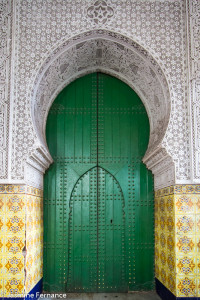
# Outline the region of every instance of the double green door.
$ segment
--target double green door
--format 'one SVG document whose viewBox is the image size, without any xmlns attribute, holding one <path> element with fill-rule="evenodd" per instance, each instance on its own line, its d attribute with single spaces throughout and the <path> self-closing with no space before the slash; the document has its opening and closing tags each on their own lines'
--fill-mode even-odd
<svg viewBox="0 0 200 300">
<path fill-rule="evenodd" d="M 152 289 L 154 285 L 154 272 L 153 268 L 154 254 L 154 223 L 153 180 L 152 175 L 141 161 L 147 148 L 149 136 L 149 122 L 144 106 L 135 92 L 124 83 L 117 79 L 101 73 L 93 73 L 74 81 L 59 94 L 51 108 L 48 116 L 46 132 L 48 146 L 54 162 L 45 176 L 44 195 L 44 290 L 50 292 L 121 292 Z"/>
</svg>

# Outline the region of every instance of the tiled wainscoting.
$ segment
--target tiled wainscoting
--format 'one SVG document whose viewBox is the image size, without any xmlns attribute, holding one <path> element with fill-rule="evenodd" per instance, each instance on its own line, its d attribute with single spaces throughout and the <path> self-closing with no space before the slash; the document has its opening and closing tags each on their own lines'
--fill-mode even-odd
<svg viewBox="0 0 200 300">
<path fill-rule="evenodd" d="M 189 298 L 189 297 L 195 299 L 200 296 L 200 185 L 176 185 L 156 191 L 155 194 L 155 273 L 157 290 L 163 299 Z"/>
<path fill-rule="evenodd" d="M 43 205 L 42 191 L 25 185 L 0 185 L 0 297 L 11 297 L 15 295 L 19 298 L 33 290 L 33 289 L 42 278 L 43 246 L 43 214 L 42 203 Z"/>
<path fill-rule="evenodd" d="M 155 192 L 155 272 L 157 291 L 163 299 L 189 298 L 196 299 L 200 296 L 200 185 L 178 185 L 162 189 Z M 10 297 L 18 295 L 20 297 L 31 292 L 41 291 L 41 287 L 43 254 L 43 224 L 42 191 L 25 185 L 0 185 L 0 293 L 0 297 Z"/>
</svg>

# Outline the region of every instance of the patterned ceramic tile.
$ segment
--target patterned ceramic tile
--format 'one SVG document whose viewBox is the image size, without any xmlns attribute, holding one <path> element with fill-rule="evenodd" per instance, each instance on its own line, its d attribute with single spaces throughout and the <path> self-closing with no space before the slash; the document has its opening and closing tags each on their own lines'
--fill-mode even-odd
<svg viewBox="0 0 200 300">
<path fill-rule="evenodd" d="M 25 198 L 26 196 L 19 194 L 16 194 L 12 195 L 7 195 L 6 200 L 5 206 L 6 210 L 6 213 L 13 213 L 18 214 L 25 211 Z"/>
<path fill-rule="evenodd" d="M 155 227 L 155 243 L 158 254 L 155 257 L 156 271 L 157 277 L 172 293 L 178 297 L 191 297 L 200 294 L 200 267 L 200 186 L 194 185 L 178 185 L 176 186 L 163 189 L 155 192 L 155 201 L 157 209 L 155 211 L 155 216 L 156 220 Z"/>
<path fill-rule="evenodd" d="M 193 194 L 194 192 L 194 194 L 198 193 L 196 194 L 200 193 L 200 186 L 198 185 L 176 185 L 174 188 L 175 195 L 176 194 L 180 194 L 178 193 L 185 194 Z"/>
<path fill-rule="evenodd" d="M 0 277 L 0 297 L 3 297 L 4 295 L 4 281 L 2 277 Z"/>
<path fill-rule="evenodd" d="M 158 279 L 160 279 L 160 270 L 159 263 L 157 262 L 155 262 L 155 277 Z"/>
<path fill-rule="evenodd" d="M 176 292 L 176 296 L 179 297 L 192 297 L 196 296 L 197 292 L 197 281 L 196 277 L 192 276 L 177 276 L 177 281 L 176 285 L 177 287 Z"/>
<path fill-rule="evenodd" d="M 197 276 L 197 277 L 196 281 L 197 279 L 196 283 L 197 295 L 197 297 L 200 297 L 200 276 Z"/>
<path fill-rule="evenodd" d="M 165 249 L 166 245 L 166 235 L 163 231 L 162 233 L 161 231 L 160 236 L 158 234 L 158 241 L 154 241 L 159 244 L 160 244 L 160 247 L 162 250 Z"/>
<path fill-rule="evenodd" d="M 167 283 L 166 282 L 166 272 L 165 268 L 161 267 L 160 272 L 160 276 L 161 282 Z"/>
<path fill-rule="evenodd" d="M 0 215 L 4 214 L 5 210 L 5 202 L 6 196 L 4 194 L 0 194 Z"/>
<path fill-rule="evenodd" d="M 18 275 L 14 276 L 9 276 L 4 278 L 4 296 L 7 297 L 22 296 L 24 293 L 24 278 L 21 276 L 17 276 Z"/>
<path fill-rule="evenodd" d="M 183 254 L 183 253 L 186 254 L 190 254 L 194 251 L 196 246 L 195 243 L 195 234 L 194 236 L 190 236 L 184 235 L 182 236 L 178 236 L 176 240 L 176 246 L 177 252 Z M 200 244 L 199 245 L 200 247 Z"/>
<path fill-rule="evenodd" d="M 167 262 L 166 252 L 164 250 L 160 250 L 160 261 L 162 265 L 163 269 L 164 267 L 164 270 Z"/>
<path fill-rule="evenodd" d="M 5 234 L 5 230 L 6 232 L 5 227 L 6 227 L 5 224 L 5 215 L 1 215 L 0 218 L 0 236 L 6 235 Z"/>
<path fill-rule="evenodd" d="M 7 215 L 5 219 L 5 234 L 8 235 L 12 234 L 15 235 L 21 234 L 25 232 L 25 217 L 20 216 L 16 215 L 11 216 Z"/>
<path fill-rule="evenodd" d="M 166 229 L 168 234 L 173 234 L 173 233 L 175 229 L 175 225 L 174 218 L 173 216 L 168 216 L 166 220 Z"/>
<path fill-rule="evenodd" d="M 24 185 L 0 185 L 0 193 L 3 194 L 25 194 L 26 192 L 26 186 Z"/>
<path fill-rule="evenodd" d="M 166 197 L 161 197 L 159 203 L 159 209 L 160 215 L 165 215 L 166 211 L 165 198 Z"/>
<path fill-rule="evenodd" d="M 198 232 L 196 235 L 196 249 L 197 255 L 200 255 L 200 237 Z"/>
<path fill-rule="evenodd" d="M 173 253 L 167 253 L 167 265 L 168 269 L 171 274 L 175 274 L 175 255 L 174 257 Z"/>
<path fill-rule="evenodd" d="M 155 215 L 156 222 L 155 223 L 155 248 L 156 246 L 155 255 L 155 260 L 156 276 L 167 288 L 170 284 L 171 289 L 174 289 L 175 284 L 175 280 L 173 276 L 169 277 L 170 275 L 170 269 L 168 265 L 168 254 L 167 250 L 168 250 L 167 240 L 169 235 L 171 234 L 171 247 L 174 247 L 174 243 L 172 238 L 174 231 L 173 210 L 173 196 L 169 195 L 166 195 L 166 191 L 169 192 L 169 189 L 165 189 L 157 193 L 158 194 L 155 199 L 156 206 Z M 174 272 L 174 263 L 172 268 Z M 169 248 L 170 246 L 170 240 L 169 242 Z"/>
<path fill-rule="evenodd" d="M 200 244 L 200 236 L 198 232 L 199 228 L 200 210 L 200 186 L 188 186 L 169 187 L 155 192 L 155 267 L 156 277 L 173 293 L 178 296 L 187 297 L 199 292 L 199 264 Z M 7 269 L 8 273 L 4 279 L 0 283 L 0 293 L 5 296 L 12 292 L 19 293 L 25 289 L 28 293 L 42 277 L 43 245 L 42 234 L 43 230 L 42 209 L 42 191 L 31 187 L 6 185 L 0 185 L 0 255 L 3 267 Z M 24 282 L 24 263 L 22 258 L 20 264 L 20 256 L 25 245 L 25 227 L 26 229 L 26 247 L 27 251 L 25 264 L 26 272 L 26 282 Z M 18 271 L 23 273 L 18 276 Z"/>
<path fill-rule="evenodd" d="M 197 267 L 196 257 L 195 255 L 193 256 L 181 256 L 177 257 L 177 270 L 179 275 L 196 275 Z"/>
<path fill-rule="evenodd" d="M 166 237 L 167 246 L 167 250 L 171 252 L 174 252 L 175 250 L 175 240 L 174 235 L 168 234 Z"/>
<path fill-rule="evenodd" d="M 169 273 L 167 279 L 167 286 L 170 291 L 174 294 L 176 293 L 176 282 L 175 277 L 174 275 Z"/>
<path fill-rule="evenodd" d="M 4 256 L 3 255 L 5 252 L 5 237 L 1 235 L 0 236 L 0 256 Z"/>
<path fill-rule="evenodd" d="M 25 285 L 25 289 L 27 293 L 32 289 L 43 276 L 43 217 L 42 219 L 43 209 L 42 204 L 43 200 L 41 196 L 40 192 L 35 189 L 29 189 L 30 195 L 27 196 L 27 207 L 26 230 L 27 245 L 26 266 L 26 271 L 27 275 Z"/>
<path fill-rule="evenodd" d="M 183 194 L 185 195 L 177 195 L 175 196 L 175 200 L 176 214 L 194 214 L 195 212 L 195 198 L 192 197 L 192 196 L 185 194 L 187 195 Z"/>
<path fill-rule="evenodd" d="M 3 278 L 5 273 L 4 270 L 5 260 L 4 256 L 0 256 L 0 278 Z"/>
<path fill-rule="evenodd" d="M 176 231 L 177 235 L 191 235 L 195 234 L 195 216 L 193 215 L 189 215 L 186 214 L 182 215 L 178 215 L 176 218 Z"/>
<path fill-rule="evenodd" d="M 174 196 L 172 195 L 170 195 L 166 197 L 166 204 L 167 212 L 170 216 L 173 212 L 174 208 Z"/>
<path fill-rule="evenodd" d="M 199 234 L 200 232 L 200 215 L 199 214 L 195 216 L 196 221 L 195 219 L 195 225 L 196 233 Z"/>
<path fill-rule="evenodd" d="M 31 290 L 33 285 L 33 281 L 32 274 L 31 273 L 27 273 L 25 285 L 25 288 L 26 292 L 30 291 Z"/>
<path fill-rule="evenodd" d="M 14 295 L 19 295 L 24 294 L 25 286 L 27 287 L 27 292 L 29 292 L 42 277 L 42 262 L 43 258 L 42 249 L 43 245 L 42 236 L 43 229 L 42 208 L 42 191 L 28 186 L 12 185 L 0 185 L 0 297 L 2 296 L 8 297 Z M 25 263 L 22 252 L 26 245 L 26 258 Z M 30 269 L 30 273 L 26 278 L 26 283 L 24 282 L 25 274 L 25 270 L 27 273 Z"/>
<path fill-rule="evenodd" d="M 4 260 L 4 267 L 5 275 L 13 275 L 13 276 L 21 274 L 23 277 L 24 273 L 24 258 L 22 254 L 17 254 L 19 255 L 10 255 L 5 257 Z"/>
<path fill-rule="evenodd" d="M 22 251 L 25 245 L 25 203 L 26 195 L 24 194 L 25 190 L 25 186 L 13 185 L 0 185 L 0 275 L 0 279 L 2 279 L 0 286 L 0 292 L 2 296 L 8 297 L 19 292 L 23 292 L 24 288 L 24 258 L 22 254 Z"/>
<path fill-rule="evenodd" d="M 25 239 L 24 235 L 15 235 L 13 236 L 9 236 L 5 237 L 5 252 L 8 253 L 16 254 L 21 253 L 23 249 L 25 246 Z"/>
<path fill-rule="evenodd" d="M 195 195 L 195 210 L 196 214 L 200 214 L 200 195 Z"/>
<path fill-rule="evenodd" d="M 198 255 L 197 254 L 196 263 L 196 272 L 197 276 L 200 276 L 200 256 Z"/>
</svg>

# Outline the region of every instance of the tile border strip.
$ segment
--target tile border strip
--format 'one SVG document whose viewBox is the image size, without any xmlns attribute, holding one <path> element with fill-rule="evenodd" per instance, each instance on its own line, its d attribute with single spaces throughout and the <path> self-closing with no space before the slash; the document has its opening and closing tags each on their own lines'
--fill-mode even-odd
<svg viewBox="0 0 200 300">
<path fill-rule="evenodd" d="M 196 185 L 195 184 L 191 185 L 177 185 L 164 188 L 160 189 L 155 191 L 155 197 L 164 196 L 169 196 L 171 194 L 200 194 L 200 185 Z"/>
<path fill-rule="evenodd" d="M 0 194 L 22 194 L 33 195 L 39 197 L 43 197 L 43 190 L 37 188 L 24 184 L 0 184 Z"/>
</svg>

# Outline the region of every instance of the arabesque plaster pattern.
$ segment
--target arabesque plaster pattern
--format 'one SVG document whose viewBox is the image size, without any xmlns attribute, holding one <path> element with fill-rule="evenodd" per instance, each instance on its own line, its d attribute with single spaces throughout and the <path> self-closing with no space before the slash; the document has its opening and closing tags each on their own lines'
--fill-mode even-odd
<svg viewBox="0 0 200 300">
<path fill-rule="evenodd" d="M 158 1 L 120 1 L 116 0 L 100 1 L 79 0 L 75 2 L 58 0 L 54 1 L 40 0 L 17 0 L 13 2 L 12 27 L 12 41 L 8 25 L 6 34 L 1 36 L 5 41 L 9 40 L 12 45 L 12 60 L 8 54 L 9 61 L 13 64 L 12 76 L 7 81 L 12 83 L 12 89 L 6 100 L 12 102 L 10 137 L 10 148 L 6 150 L 12 159 L 10 170 L 6 159 L 1 160 L 1 169 L 9 171 L 9 178 L 6 173 L 1 179 L 6 179 L 12 182 L 25 182 L 42 188 L 42 174 L 52 161 L 44 141 L 44 134 L 45 120 L 51 103 L 61 88 L 72 80 L 89 72 L 98 70 L 106 72 L 118 77 L 126 82 L 136 90 L 145 104 L 151 122 L 151 134 L 149 147 L 144 161 L 155 175 L 155 185 L 156 189 L 176 183 L 198 182 L 200 176 L 199 171 L 199 148 L 197 138 L 199 130 L 195 126 L 199 120 L 198 108 L 192 107 L 193 127 L 193 136 L 190 129 L 191 125 L 187 82 L 188 65 L 194 52 L 187 50 L 188 41 L 191 35 L 192 43 L 198 47 L 198 37 L 196 30 L 198 23 L 196 10 L 197 2 L 187 5 L 187 1 L 178 0 Z M 198 95 L 198 72 L 194 72 L 193 90 L 195 90 L 195 97 L 192 93 L 192 102 Z M 6 124 L 6 120 L 2 116 L 9 115 L 4 100 L 1 108 L 1 123 Z M 191 144 L 194 150 L 194 159 L 191 158 Z M 2 6 L 3 15 L 7 13 L 8 9 Z M 187 32 L 187 14 L 189 14 L 188 22 L 189 28 Z M 7 72 L 8 64 L 3 70 L 3 74 Z M 4 131 L 9 130 L 8 125 L 4 125 Z M 195 57 L 198 66 L 198 53 Z"/>
<path fill-rule="evenodd" d="M 169 125 L 162 144 L 175 163 L 177 180 L 190 180 L 190 170 L 189 143 L 189 126 L 185 82 L 186 64 L 185 41 L 185 5 L 183 1 L 107 1 L 107 17 L 102 19 L 100 14 L 96 21 L 91 16 L 93 10 L 98 11 L 98 1 L 93 1 L 93 9 L 90 1 L 76 1 L 76 5 L 70 1 L 17 1 L 16 2 L 15 52 L 16 56 L 15 69 L 15 87 L 13 96 L 15 100 L 13 136 L 14 141 L 12 151 L 12 179 L 20 180 L 24 179 L 24 161 L 30 151 L 34 151 L 33 145 L 39 145 L 38 136 L 42 133 L 36 131 L 33 127 L 33 119 L 39 114 L 43 97 L 31 117 L 31 93 L 40 81 L 34 87 L 36 75 L 41 79 L 42 75 L 39 71 L 46 67 L 46 62 L 53 52 L 60 47 L 64 46 L 66 41 L 75 36 L 84 32 L 100 29 L 117 33 L 118 45 L 112 42 L 106 49 L 110 47 L 106 54 L 113 53 L 113 66 L 119 65 L 119 58 L 115 53 L 121 53 L 118 49 L 122 43 L 120 39 L 122 34 L 141 45 L 158 64 L 162 69 L 168 83 L 170 96 L 167 104 L 171 106 L 171 116 L 170 121 L 166 119 L 165 123 L 169 121 Z M 71 56 L 75 70 L 69 68 L 66 72 L 71 72 L 74 78 L 80 75 L 78 71 L 85 62 L 79 58 L 75 59 Z M 154 79 L 153 74 L 148 74 L 146 79 L 151 90 L 151 84 Z M 87 50 L 88 60 L 92 60 L 95 51 Z M 50 85 L 44 85 L 43 94 L 48 93 Z M 130 70 L 124 70 L 123 77 L 128 78 Z M 96 69 L 108 61 L 102 59 L 101 64 L 96 63 Z M 59 67 L 63 70 L 62 60 Z M 120 78 L 122 72 L 116 72 Z M 160 130 L 166 127 L 160 124 Z M 156 97 L 158 103 L 162 99 Z M 44 76 L 51 76 L 48 72 Z M 57 78 L 52 74 L 52 79 Z M 49 105 L 45 108 L 48 112 Z M 125 62 L 124 68 L 128 67 Z M 57 90 L 60 84 L 57 83 Z M 56 22 L 57 18 L 61 22 Z M 55 56 L 52 63 L 56 60 Z"/>
</svg>

